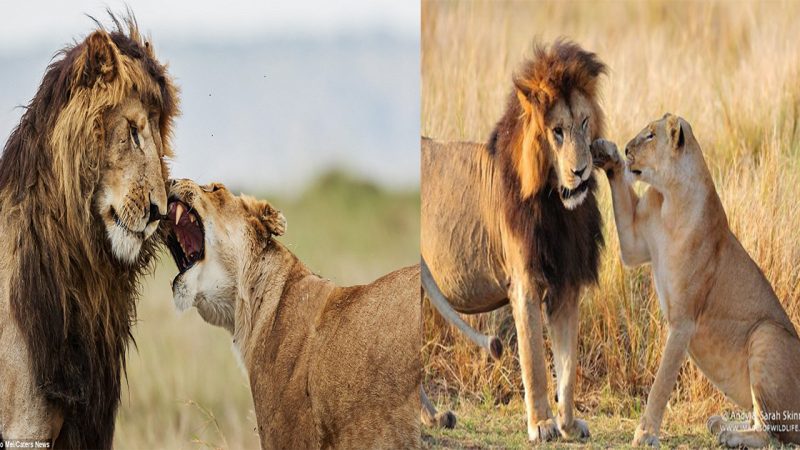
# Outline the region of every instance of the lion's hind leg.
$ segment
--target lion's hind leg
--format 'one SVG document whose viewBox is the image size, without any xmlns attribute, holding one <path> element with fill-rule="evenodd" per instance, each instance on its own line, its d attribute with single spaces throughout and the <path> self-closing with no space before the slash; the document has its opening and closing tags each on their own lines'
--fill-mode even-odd
<svg viewBox="0 0 800 450">
<path fill-rule="evenodd" d="M 455 427 L 456 423 L 456 417 L 454 413 L 450 411 L 438 412 L 435 407 L 427 396 L 422 386 L 420 386 L 421 409 L 420 413 L 421 421 L 428 426 L 451 429 Z"/>
</svg>

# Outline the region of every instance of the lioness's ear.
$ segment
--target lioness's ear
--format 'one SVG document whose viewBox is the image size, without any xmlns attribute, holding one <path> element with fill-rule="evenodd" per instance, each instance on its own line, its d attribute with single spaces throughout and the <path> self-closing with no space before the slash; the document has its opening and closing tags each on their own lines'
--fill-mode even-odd
<svg viewBox="0 0 800 450">
<path fill-rule="evenodd" d="M 102 30 L 98 30 L 89 35 L 84 42 L 82 51 L 78 56 L 73 67 L 75 79 L 79 85 L 90 88 L 98 81 L 108 83 L 112 81 L 117 77 L 119 69 L 119 55 L 116 46 L 112 41 L 108 33 Z"/>
<path fill-rule="evenodd" d="M 282 236 L 285 232 L 287 223 L 283 214 L 279 211 L 275 209 L 267 202 L 263 202 L 260 215 L 260 219 L 271 235 Z"/>
<path fill-rule="evenodd" d="M 681 119 L 677 116 L 668 114 L 665 116 L 667 120 L 666 127 L 673 149 L 678 150 L 684 147 L 685 137 Z"/>
</svg>

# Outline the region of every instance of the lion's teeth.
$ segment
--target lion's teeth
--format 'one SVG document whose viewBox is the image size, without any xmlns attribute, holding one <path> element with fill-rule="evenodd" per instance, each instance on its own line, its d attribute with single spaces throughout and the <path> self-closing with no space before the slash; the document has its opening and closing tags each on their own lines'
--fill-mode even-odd
<svg viewBox="0 0 800 450">
<path fill-rule="evenodd" d="M 195 219 L 194 215 L 189 214 L 189 219 L 191 223 L 195 223 Z"/>
<path fill-rule="evenodd" d="M 179 223 L 181 217 L 184 211 L 184 209 L 182 203 L 177 203 L 176 207 L 175 216 L 175 224 Z"/>
</svg>

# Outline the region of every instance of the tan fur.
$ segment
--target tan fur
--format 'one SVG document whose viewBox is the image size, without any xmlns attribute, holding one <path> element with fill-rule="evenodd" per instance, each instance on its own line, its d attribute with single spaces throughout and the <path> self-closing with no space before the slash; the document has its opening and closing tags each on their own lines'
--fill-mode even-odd
<svg viewBox="0 0 800 450">
<path fill-rule="evenodd" d="M 598 141 L 592 145 L 597 163 L 607 171 L 613 197 L 614 211 L 623 260 L 628 266 L 650 262 L 662 311 L 670 330 L 659 369 L 649 395 L 646 409 L 635 434 L 634 444 L 658 445 L 658 435 L 665 407 L 687 353 L 710 381 L 738 406 L 753 412 L 752 430 L 736 431 L 716 417 L 708 422 L 722 445 L 760 447 L 768 444 L 768 431 L 784 442 L 800 443 L 800 340 L 793 325 L 764 275 L 729 229 L 727 218 L 698 144 L 688 123 L 681 118 L 669 114 L 649 125 L 626 146 L 627 172 L 612 142 Z M 630 185 L 630 176 L 650 185 L 640 199 Z"/>
<path fill-rule="evenodd" d="M 132 16 L 122 24 L 112 16 L 117 30 L 97 29 L 81 42 L 66 49 L 50 64 L 38 91 L 6 145 L 0 163 L 0 262 L 0 433 L 6 439 L 52 439 L 57 446 L 76 448 L 110 448 L 131 322 L 135 312 L 136 279 L 150 264 L 155 246 L 153 236 L 166 209 L 167 166 L 162 158 L 172 156 L 169 141 L 173 116 L 177 114 L 177 92 L 149 44 L 143 40 Z M 133 144 L 132 127 L 136 127 L 139 144 Z"/>
<path fill-rule="evenodd" d="M 596 56 L 573 43 L 558 41 L 549 47 L 537 46 L 532 57 L 516 75 L 505 113 L 487 143 L 443 142 L 422 138 L 421 254 L 441 292 L 458 312 L 471 314 L 491 311 L 509 303 L 514 317 L 525 396 L 529 440 L 539 442 L 566 436 L 589 436 L 586 422 L 572 418 L 577 361 L 578 303 L 582 287 L 596 281 L 599 254 L 602 243 L 601 220 L 593 192 L 590 143 L 603 134 L 603 113 L 597 101 L 596 80 L 606 69 Z M 548 397 L 548 372 L 545 360 L 543 306 L 549 320 L 557 375 L 558 416 L 553 418 Z M 584 187 L 580 198 L 561 198 L 562 191 Z"/>
<path fill-rule="evenodd" d="M 178 307 L 195 306 L 206 321 L 230 330 L 250 379 L 262 448 L 419 448 L 419 411 L 421 324 L 419 266 L 411 266 L 391 273 L 365 286 L 341 287 L 310 272 L 290 251 L 272 237 L 283 233 L 286 224 L 282 215 L 267 203 L 244 196 L 236 198 L 220 184 L 202 188 L 187 179 L 173 183 L 170 194 L 189 205 L 201 219 L 205 233 L 205 258 L 178 276 L 172 286 Z"/>
</svg>

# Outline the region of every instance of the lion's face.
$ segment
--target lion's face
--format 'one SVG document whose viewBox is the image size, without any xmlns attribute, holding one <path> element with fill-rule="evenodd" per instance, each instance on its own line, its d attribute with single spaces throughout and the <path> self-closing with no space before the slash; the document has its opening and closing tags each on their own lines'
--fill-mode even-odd
<svg viewBox="0 0 800 450">
<path fill-rule="evenodd" d="M 587 197 L 589 185 L 588 181 L 592 173 L 592 161 L 590 149 L 591 140 L 596 123 L 594 115 L 594 109 L 588 98 L 578 91 L 574 91 L 571 95 L 569 104 L 562 99 L 558 100 L 548 112 L 544 118 L 544 136 L 551 150 L 551 158 L 557 177 L 560 198 L 567 209 L 573 209 L 580 205 Z"/>
<path fill-rule="evenodd" d="M 148 110 L 138 97 L 131 96 L 105 114 L 103 119 L 106 135 L 98 188 L 95 194 L 94 205 L 105 226 L 113 254 L 121 261 L 132 264 L 136 262 L 144 242 L 151 237 L 157 228 L 160 220 L 167 212 L 167 199 L 165 183 L 167 176 L 165 166 L 162 162 L 163 150 L 159 127 L 159 111 Z"/>
<path fill-rule="evenodd" d="M 678 160 L 683 157 L 687 139 L 691 132 L 686 121 L 676 116 L 667 114 L 660 119 L 650 123 L 635 137 L 626 146 L 625 151 L 627 168 L 635 178 L 655 186 L 663 186 L 677 175 L 674 169 Z"/>
<path fill-rule="evenodd" d="M 181 311 L 195 305 L 202 316 L 209 323 L 227 328 L 232 331 L 235 307 L 236 287 L 244 261 L 254 257 L 254 253 L 266 247 L 272 235 L 281 235 L 285 228 L 285 220 L 282 214 L 271 207 L 269 203 L 244 196 L 234 196 L 224 185 L 217 183 L 201 186 L 190 180 L 175 180 L 170 183 L 168 215 L 170 227 L 166 241 L 180 272 L 173 281 L 173 294 L 176 307 Z"/>
</svg>

